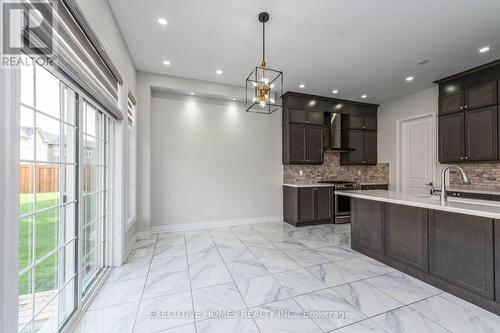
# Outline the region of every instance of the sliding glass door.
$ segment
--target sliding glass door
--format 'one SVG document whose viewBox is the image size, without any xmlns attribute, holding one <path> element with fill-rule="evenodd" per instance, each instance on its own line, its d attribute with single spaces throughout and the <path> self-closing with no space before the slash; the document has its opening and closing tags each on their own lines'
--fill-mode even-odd
<svg viewBox="0 0 500 333">
<path fill-rule="evenodd" d="M 88 102 L 83 100 L 82 156 L 83 179 L 82 186 L 82 200 L 83 198 L 82 221 L 80 231 L 82 239 L 82 269 L 81 273 L 82 277 L 82 295 L 85 296 L 104 266 L 105 259 L 106 207 L 106 148 L 107 118 Z"/>
<path fill-rule="evenodd" d="M 20 150 L 20 204 L 19 247 L 19 332 L 57 332 L 77 310 L 84 295 L 94 287 L 93 283 L 105 266 L 106 196 L 106 153 L 108 118 L 89 103 L 78 93 L 41 66 L 21 66 Z"/>
</svg>

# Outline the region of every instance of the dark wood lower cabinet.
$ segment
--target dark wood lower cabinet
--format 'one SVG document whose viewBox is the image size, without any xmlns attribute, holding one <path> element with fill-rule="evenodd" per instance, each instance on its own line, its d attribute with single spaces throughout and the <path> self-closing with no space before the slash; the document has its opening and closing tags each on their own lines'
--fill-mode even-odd
<svg viewBox="0 0 500 333">
<path fill-rule="evenodd" d="M 484 297 L 494 299 L 493 244 L 493 223 L 492 219 L 439 211 L 431 211 L 429 225 L 429 274 L 459 286 Z"/>
<path fill-rule="evenodd" d="M 428 272 L 428 216 L 427 218 L 428 211 L 425 209 L 398 205 L 388 204 L 386 208 L 386 255 L 396 260 L 401 261 L 422 271 Z"/>
<path fill-rule="evenodd" d="M 334 212 L 333 188 L 329 187 L 305 187 L 283 186 L 283 203 L 284 221 L 295 226 L 300 226 L 312 224 L 327 223 L 331 223 L 333 218 Z"/>
<path fill-rule="evenodd" d="M 495 255 L 494 253 L 495 259 L 495 274 L 495 298 L 498 303 L 500 303 L 500 221 L 495 219 L 494 224 L 494 235 Z"/>
<path fill-rule="evenodd" d="M 351 244 L 352 248 L 443 290 L 500 315 L 500 222 L 492 219 L 437 210 L 431 210 L 401 205 L 388 204 L 376 201 L 352 198 L 351 210 Z"/>
<path fill-rule="evenodd" d="M 351 198 L 351 210 L 352 232 L 351 236 L 353 241 L 373 251 L 380 253 L 384 253 L 384 204 L 380 202 L 368 200 L 364 200 L 355 198 Z"/>
<path fill-rule="evenodd" d="M 298 203 L 299 221 L 304 222 L 313 221 L 315 217 L 315 213 L 314 209 L 315 203 L 314 192 L 313 188 L 298 188 Z"/>
</svg>

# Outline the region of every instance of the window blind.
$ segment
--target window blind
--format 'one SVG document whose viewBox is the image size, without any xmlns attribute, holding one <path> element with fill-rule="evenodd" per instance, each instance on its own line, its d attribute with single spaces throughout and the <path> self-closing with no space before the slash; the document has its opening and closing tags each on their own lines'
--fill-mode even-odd
<svg viewBox="0 0 500 333">
<path fill-rule="evenodd" d="M 119 89 L 123 80 L 97 36 L 90 27 L 75 0 L 54 0 L 41 7 L 35 7 L 45 19 L 52 16 L 52 21 L 44 19 L 40 29 L 31 29 L 29 24 L 25 31 L 24 38 L 31 47 L 27 53 L 33 53 L 38 45 L 48 45 L 52 40 L 52 51 L 45 55 L 52 58 L 56 69 L 76 84 L 105 109 L 115 118 L 120 120 L 124 118 L 119 104 Z M 26 9 L 34 9 L 33 5 L 29 3 L 22 3 Z M 28 11 L 24 11 L 26 21 Z M 47 64 L 51 69 L 55 69 L 51 64 Z"/>
</svg>

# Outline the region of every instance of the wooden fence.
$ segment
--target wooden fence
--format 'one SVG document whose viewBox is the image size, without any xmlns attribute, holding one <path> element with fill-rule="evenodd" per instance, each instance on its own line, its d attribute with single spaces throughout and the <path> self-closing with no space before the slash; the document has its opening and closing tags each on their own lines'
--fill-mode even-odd
<svg viewBox="0 0 500 333">
<path fill-rule="evenodd" d="M 59 192 L 59 167 L 56 165 L 39 165 L 36 169 L 36 189 L 37 193 L 55 192 Z M 34 183 L 34 178 L 33 167 L 30 165 L 21 165 L 20 170 L 20 193 L 33 193 Z M 91 191 L 96 178 L 96 167 L 85 166 L 85 176 L 84 191 Z"/>
<path fill-rule="evenodd" d="M 45 166 L 37 166 L 36 171 L 36 187 L 37 193 L 54 192 L 59 192 L 59 170 L 58 166 Z M 20 193 L 33 193 L 34 182 L 33 178 L 34 174 L 33 171 L 33 167 L 29 165 L 22 165 L 20 168 Z"/>
</svg>

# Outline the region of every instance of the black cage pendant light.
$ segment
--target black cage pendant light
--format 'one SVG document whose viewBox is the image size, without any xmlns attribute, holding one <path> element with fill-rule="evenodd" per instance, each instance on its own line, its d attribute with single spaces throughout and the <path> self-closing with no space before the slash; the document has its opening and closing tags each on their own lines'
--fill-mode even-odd
<svg viewBox="0 0 500 333">
<path fill-rule="evenodd" d="M 259 13 L 258 20 L 262 23 L 263 29 L 263 49 L 261 66 L 257 66 L 246 79 L 246 111 L 259 113 L 270 114 L 282 108 L 281 100 L 281 96 L 283 93 L 283 73 L 267 66 L 265 55 L 265 24 L 269 19 L 269 14 L 265 12 Z"/>
</svg>

